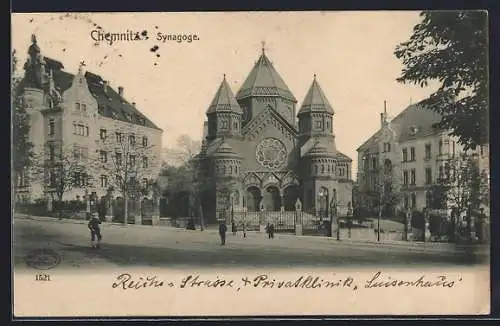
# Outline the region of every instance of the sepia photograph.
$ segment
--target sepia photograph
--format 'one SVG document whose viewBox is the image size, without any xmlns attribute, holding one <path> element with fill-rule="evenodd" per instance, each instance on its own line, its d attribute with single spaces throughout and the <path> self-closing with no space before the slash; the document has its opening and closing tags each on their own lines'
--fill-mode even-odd
<svg viewBox="0 0 500 326">
<path fill-rule="evenodd" d="M 371 11 L 100 13 L 11 13 L 11 166 L 13 309 L 15 317 L 141 316 L 398 315 L 486 314 L 490 313 L 490 192 L 488 15 L 487 11 Z"/>
</svg>

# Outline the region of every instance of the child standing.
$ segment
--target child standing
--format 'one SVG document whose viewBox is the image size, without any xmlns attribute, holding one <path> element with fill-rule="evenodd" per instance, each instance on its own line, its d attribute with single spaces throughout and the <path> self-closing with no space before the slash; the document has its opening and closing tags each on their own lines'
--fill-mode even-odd
<svg viewBox="0 0 500 326">
<path fill-rule="evenodd" d="M 93 248 L 100 248 L 100 242 L 102 238 L 100 227 L 101 221 L 98 217 L 96 213 L 94 213 L 91 218 L 88 224 L 88 227 L 91 233 L 91 244 Z"/>
</svg>

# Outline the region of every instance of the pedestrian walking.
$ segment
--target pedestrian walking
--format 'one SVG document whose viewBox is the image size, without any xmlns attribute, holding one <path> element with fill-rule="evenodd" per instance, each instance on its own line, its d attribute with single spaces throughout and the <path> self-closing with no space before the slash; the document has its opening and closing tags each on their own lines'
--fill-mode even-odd
<svg viewBox="0 0 500 326">
<path fill-rule="evenodd" d="M 196 230 L 194 219 L 191 218 L 188 223 L 186 227 L 187 230 Z"/>
<path fill-rule="evenodd" d="M 237 232 L 237 226 L 234 220 L 232 222 L 232 230 L 233 236 L 235 236 Z"/>
<path fill-rule="evenodd" d="M 268 235 L 268 239 L 271 239 L 271 224 L 268 222 L 266 226 L 266 232 Z"/>
<path fill-rule="evenodd" d="M 270 232 L 270 238 L 274 239 L 272 238 L 274 238 L 274 234 L 275 230 L 274 223 L 271 223 L 270 225 L 270 229 L 269 234 Z"/>
<path fill-rule="evenodd" d="M 102 239 L 102 237 L 100 227 L 101 221 L 98 217 L 97 214 L 93 214 L 88 224 L 88 227 L 91 233 L 91 246 L 94 248 L 100 248 L 100 243 Z"/>
<path fill-rule="evenodd" d="M 219 233 L 221 241 L 221 245 L 225 245 L 226 235 L 227 229 L 227 225 L 226 227 L 225 221 L 221 221 L 219 224 Z"/>
</svg>

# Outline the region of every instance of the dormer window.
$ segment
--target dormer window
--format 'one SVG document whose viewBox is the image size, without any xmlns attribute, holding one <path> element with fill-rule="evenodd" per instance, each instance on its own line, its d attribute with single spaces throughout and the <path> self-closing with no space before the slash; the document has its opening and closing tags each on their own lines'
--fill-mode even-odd
<svg viewBox="0 0 500 326">
<path fill-rule="evenodd" d="M 418 131 L 418 127 L 413 125 L 411 126 L 410 127 L 410 135 L 415 135 Z"/>
</svg>

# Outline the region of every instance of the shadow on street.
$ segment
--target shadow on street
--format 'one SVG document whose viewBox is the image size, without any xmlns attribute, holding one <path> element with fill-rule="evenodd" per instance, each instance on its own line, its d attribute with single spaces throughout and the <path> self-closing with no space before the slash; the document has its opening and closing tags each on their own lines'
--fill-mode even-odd
<svg viewBox="0 0 500 326">
<path fill-rule="evenodd" d="M 375 266 L 410 267 L 414 265 L 436 266 L 445 265 L 471 265 L 483 263 L 482 259 L 471 252 L 460 255 L 449 255 L 445 253 L 436 254 L 422 253 L 403 253 L 367 252 L 357 249 L 344 248 L 342 252 L 323 252 L 319 250 L 314 253 L 305 253 L 279 250 L 265 250 L 253 248 L 231 248 L 229 244 L 225 247 L 218 247 L 211 251 L 192 249 L 187 250 L 182 248 L 164 248 L 130 245 L 104 244 L 98 251 L 88 247 L 71 244 L 64 244 L 64 250 L 87 254 L 98 257 L 119 266 L 132 266 L 136 267 L 145 266 L 166 267 L 187 266 L 200 267 L 229 266 L 242 267 L 246 266 L 265 267 L 316 267 Z"/>
</svg>

